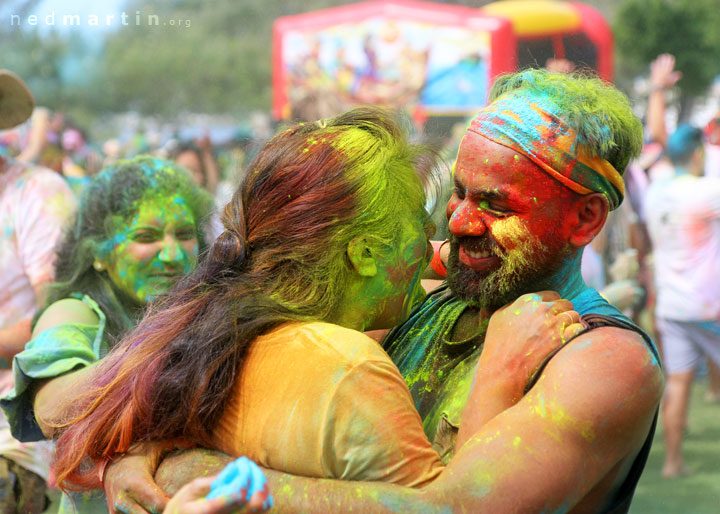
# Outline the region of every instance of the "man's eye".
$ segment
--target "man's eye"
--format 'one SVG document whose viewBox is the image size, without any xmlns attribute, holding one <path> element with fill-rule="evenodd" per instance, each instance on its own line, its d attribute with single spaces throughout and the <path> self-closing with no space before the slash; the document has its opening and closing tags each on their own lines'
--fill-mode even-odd
<svg viewBox="0 0 720 514">
<path fill-rule="evenodd" d="M 479 208 L 494 215 L 500 217 L 509 215 L 513 211 L 511 211 L 504 206 L 497 205 L 493 203 L 486 200 L 484 200 L 479 203 Z"/>
</svg>

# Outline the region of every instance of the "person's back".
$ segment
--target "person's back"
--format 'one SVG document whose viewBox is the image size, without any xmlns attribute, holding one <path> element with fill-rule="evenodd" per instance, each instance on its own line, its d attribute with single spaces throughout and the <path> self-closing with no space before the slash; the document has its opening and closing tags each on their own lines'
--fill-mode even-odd
<svg viewBox="0 0 720 514">
<path fill-rule="evenodd" d="M 668 139 L 665 151 L 674 167 L 674 176 L 653 183 L 649 190 L 645 208 L 649 234 L 653 244 L 655 265 L 654 276 L 657 292 L 655 315 L 657 329 L 662 341 L 664 362 L 667 375 L 666 393 L 663 400 L 663 421 L 666 446 L 665 463 L 661 474 L 668 479 L 690 473 L 685 464 L 682 452 L 682 440 L 685 430 L 690 391 L 696 368 L 706 357 L 720 366 L 720 289 L 718 285 L 720 278 L 720 180 L 703 176 L 705 154 L 702 133 L 698 128 L 682 123 Z"/>
<path fill-rule="evenodd" d="M 720 227 L 720 178 L 699 177 L 684 173 L 674 177 L 654 183 L 648 193 L 646 209 L 648 228 L 653 243 L 657 302 L 656 311 L 659 316 L 679 320 L 720 320 Z"/>
<path fill-rule="evenodd" d="M 379 480 L 414 487 L 423 485 L 435 478 L 442 470 L 438 456 L 432 449 L 422 430 L 421 422 L 406 386 L 397 368 L 376 341 L 357 331 L 329 323 L 313 322 L 285 324 L 255 339 L 243 364 L 242 373 L 234 386 L 234 392 L 215 430 L 216 448 L 229 455 L 246 456 L 262 466 L 304 476 L 350 480 Z"/>
</svg>

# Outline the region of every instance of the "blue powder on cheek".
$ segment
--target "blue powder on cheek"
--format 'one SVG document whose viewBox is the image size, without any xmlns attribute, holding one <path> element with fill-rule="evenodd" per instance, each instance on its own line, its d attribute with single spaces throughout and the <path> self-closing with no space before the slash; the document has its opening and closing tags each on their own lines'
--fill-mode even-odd
<svg viewBox="0 0 720 514">
<path fill-rule="evenodd" d="M 116 233 L 114 236 L 107 240 L 100 243 L 99 247 L 100 257 L 104 258 L 109 253 L 115 248 L 119 245 L 127 241 L 127 235 L 126 231 L 120 233 Z"/>
</svg>

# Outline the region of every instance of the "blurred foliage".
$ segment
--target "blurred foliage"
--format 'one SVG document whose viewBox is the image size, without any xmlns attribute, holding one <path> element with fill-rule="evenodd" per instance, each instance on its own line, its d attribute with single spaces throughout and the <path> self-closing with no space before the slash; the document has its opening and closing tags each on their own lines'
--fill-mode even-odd
<svg viewBox="0 0 720 514">
<path fill-rule="evenodd" d="M 106 43 L 102 87 L 113 100 L 113 110 L 133 109 L 142 113 L 172 116 L 181 105 L 183 110 L 193 112 L 243 114 L 256 109 L 269 110 L 271 94 L 271 59 L 272 25 L 275 17 L 346 3 L 341 0 L 310 0 L 270 3 L 266 0 L 217 0 L 210 4 L 201 0 L 156 0 L 151 11 L 143 0 L 131 0 L 125 10 L 130 13 L 140 11 L 142 17 L 155 13 L 163 20 L 190 20 L 190 28 L 179 22 L 174 27 L 132 26 L 111 34 Z"/>
<path fill-rule="evenodd" d="M 70 112 L 76 119 L 89 121 L 103 113 L 134 110 L 143 114 L 173 118 L 182 111 L 243 116 L 254 110 L 269 111 L 271 95 L 271 60 L 272 26 L 276 17 L 352 3 L 347 0 L 180 0 L 128 0 L 123 10 L 129 15 L 130 23 L 105 32 L 32 30 L 36 27 L 10 27 L 0 23 L 0 44 L 11 51 L 4 56 L 3 66 L 14 70 L 26 79 L 40 104 Z M 632 77 L 647 73 L 649 62 L 662 52 L 673 52 L 684 77 L 680 84 L 685 95 L 701 94 L 720 71 L 720 11 L 715 0 L 585 0 L 614 22 L 619 67 L 616 76 L 619 84 L 629 90 Z M 33 13 L 42 0 L 1 0 L 0 15 L 4 21 L 10 12 L 26 16 Z M 483 0 L 434 0 L 444 3 L 479 7 L 490 2 Z M 147 15 L 159 16 L 161 26 L 147 26 Z M 140 13 L 141 24 L 134 25 L 136 10 Z"/>
<path fill-rule="evenodd" d="M 685 97 L 699 96 L 706 92 L 713 80 L 720 72 L 720 7 L 717 0 L 625 0 L 617 12 L 614 27 L 618 53 L 622 56 L 626 69 L 645 73 L 650 62 L 662 53 L 672 53 L 676 58 L 676 68 L 684 74 L 678 85 Z"/>
</svg>

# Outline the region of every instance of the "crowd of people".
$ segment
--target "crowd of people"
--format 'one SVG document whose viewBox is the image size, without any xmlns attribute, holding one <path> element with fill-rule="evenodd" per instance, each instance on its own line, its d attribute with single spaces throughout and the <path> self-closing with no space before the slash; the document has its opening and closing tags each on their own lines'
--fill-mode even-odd
<svg viewBox="0 0 720 514">
<path fill-rule="evenodd" d="M 690 388 L 699 365 L 711 374 L 720 361 L 720 162 L 711 156 L 720 142 L 720 116 L 704 130 L 681 123 L 669 136 L 665 127 L 665 93 L 682 77 L 667 54 L 652 63 L 646 135 L 627 98 L 610 84 L 583 75 L 529 69 L 497 78 L 485 106 L 460 133 L 446 171 L 433 150 L 412 140 L 404 123 L 382 108 L 360 107 L 330 118 L 284 126 L 245 163 L 243 155 L 218 159 L 208 136 L 128 153 L 108 144 L 104 154 L 89 150 L 82 131 L 57 114 L 34 108 L 33 96 L 18 76 L 0 70 L 0 129 L 11 129 L 33 117 L 26 138 L 7 136 L 0 162 L 0 375 L 4 385 L 0 423 L 0 511 L 40 513 L 47 507 L 46 484 L 57 484 L 63 492 L 59 513 L 125 512 L 220 513 L 242 508 L 283 512 L 521 512 L 562 511 L 616 513 L 628 510 L 650 450 L 661 409 L 667 452 L 662 475 L 672 478 L 689 473 L 681 452 Z"/>
</svg>

